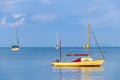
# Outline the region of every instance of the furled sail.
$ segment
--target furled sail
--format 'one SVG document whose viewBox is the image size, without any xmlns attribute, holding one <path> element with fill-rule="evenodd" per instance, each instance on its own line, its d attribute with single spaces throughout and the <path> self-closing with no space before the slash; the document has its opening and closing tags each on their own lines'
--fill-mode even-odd
<svg viewBox="0 0 120 80">
<path fill-rule="evenodd" d="M 87 54 L 82 54 L 84 53 L 80 54 L 73 54 L 69 53 L 65 55 L 68 56 L 90 56 Z"/>
</svg>

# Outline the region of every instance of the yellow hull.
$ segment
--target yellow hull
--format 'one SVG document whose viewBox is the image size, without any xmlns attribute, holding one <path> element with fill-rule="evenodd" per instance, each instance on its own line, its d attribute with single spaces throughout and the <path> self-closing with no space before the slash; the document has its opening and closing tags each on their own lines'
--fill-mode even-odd
<svg viewBox="0 0 120 80">
<path fill-rule="evenodd" d="M 15 51 L 19 51 L 19 48 L 13 48 L 10 50 Z"/>
<path fill-rule="evenodd" d="M 104 63 L 104 59 L 100 59 L 102 60 L 95 60 L 89 61 L 75 62 L 52 62 L 53 66 L 56 67 L 95 67 L 100 66 Z"/>
</svg>

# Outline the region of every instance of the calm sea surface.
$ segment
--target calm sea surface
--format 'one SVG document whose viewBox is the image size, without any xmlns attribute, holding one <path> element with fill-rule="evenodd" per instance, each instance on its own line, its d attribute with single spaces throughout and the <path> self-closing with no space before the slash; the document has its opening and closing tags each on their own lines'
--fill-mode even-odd
<svg viewBox="0 0 120 80">
<path fill-rule="evenodd" d="M 100 67 L 94 67 L 70 68 L 53 68 L 51 64 L 51 62 L 58 58 L 59 58 L 59 50 L 57 50 L 54 48 L 34 48 L 30 47 L 32 48 L 21 48 L 21 50 L 17 52 L 14 52 L 9 49 L 11 48 L 0 48 L 0 79 L 3 80 L 120 80 L 120 48 L 118 47 L 106 47 L 102 48 L 103 52 L 104 55 L 106 59 L 104 64 Z M 63 55 L 62 60 L 65 61 L 71 61 L 77 58 L 78 57 L 69 57 L 63 56 L 67 53 L 84 53 L 88 52 L 82 48 L 75 48 L 69 47 L 71 48 L 63 48 L 62 51 L 63 52 L 62 55 Z M 102 57 L 96 48 L 92 48 L 91 51 L 92 54 L 91 54 L 93 58 L 98 59 Z"/>
</svg>

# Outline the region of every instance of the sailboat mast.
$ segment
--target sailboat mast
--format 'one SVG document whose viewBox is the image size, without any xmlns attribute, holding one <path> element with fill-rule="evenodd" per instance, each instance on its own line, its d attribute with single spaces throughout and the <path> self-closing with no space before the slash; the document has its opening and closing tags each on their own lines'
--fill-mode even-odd
<svg viewBox="0 0 120 80">
<path fill-rule="evenodd" d="M 17 27 L 15 27 L 15 33 L 16 37 L 15 35 L 16 41 L 17 46 L 19 43 L 18 34 Z"/>
<path fill-rule="evenodd" d="M 62 47 L 61 42 L 61 38 L 60 40 L 60 63 L 62 60 L 62 50 L 61 45 Z"/>
<path fill-rule="evenodd" d="M 17 31 L 16 30 L 17 30 L 15 26 L 15 45 L 17 44 Z"/>
<path fill-rule="evenodd" d="M 88 24 L 88 54 L 89 56 L 87 57 L 90 57 L 90 24 Z"/>
<path fill-rule="evenodd" d="M 58 45 L 58 31 L 56 35 L 57 40 L 56 44 Z"/>
</svg>

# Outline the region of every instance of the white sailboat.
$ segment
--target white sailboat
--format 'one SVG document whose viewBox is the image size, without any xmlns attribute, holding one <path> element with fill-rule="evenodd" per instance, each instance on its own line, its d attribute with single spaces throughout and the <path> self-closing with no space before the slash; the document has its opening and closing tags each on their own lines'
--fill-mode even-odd
<svg viewBox="0 0 120 80">
<path fill-rule="evenodd" d="M 15 28 L 15 46 L 14 44 L 11 48 L 12 51 L 19 51 L 20 49 L 19 45 L 18 32 L 16 26 Z"/>
<path fill-rule="evenodd" d="M 59 49 L 58 37 L 58 32 L 56 35 L 56 44 L 55 48 L 58 49 Z"/>
</svg>

